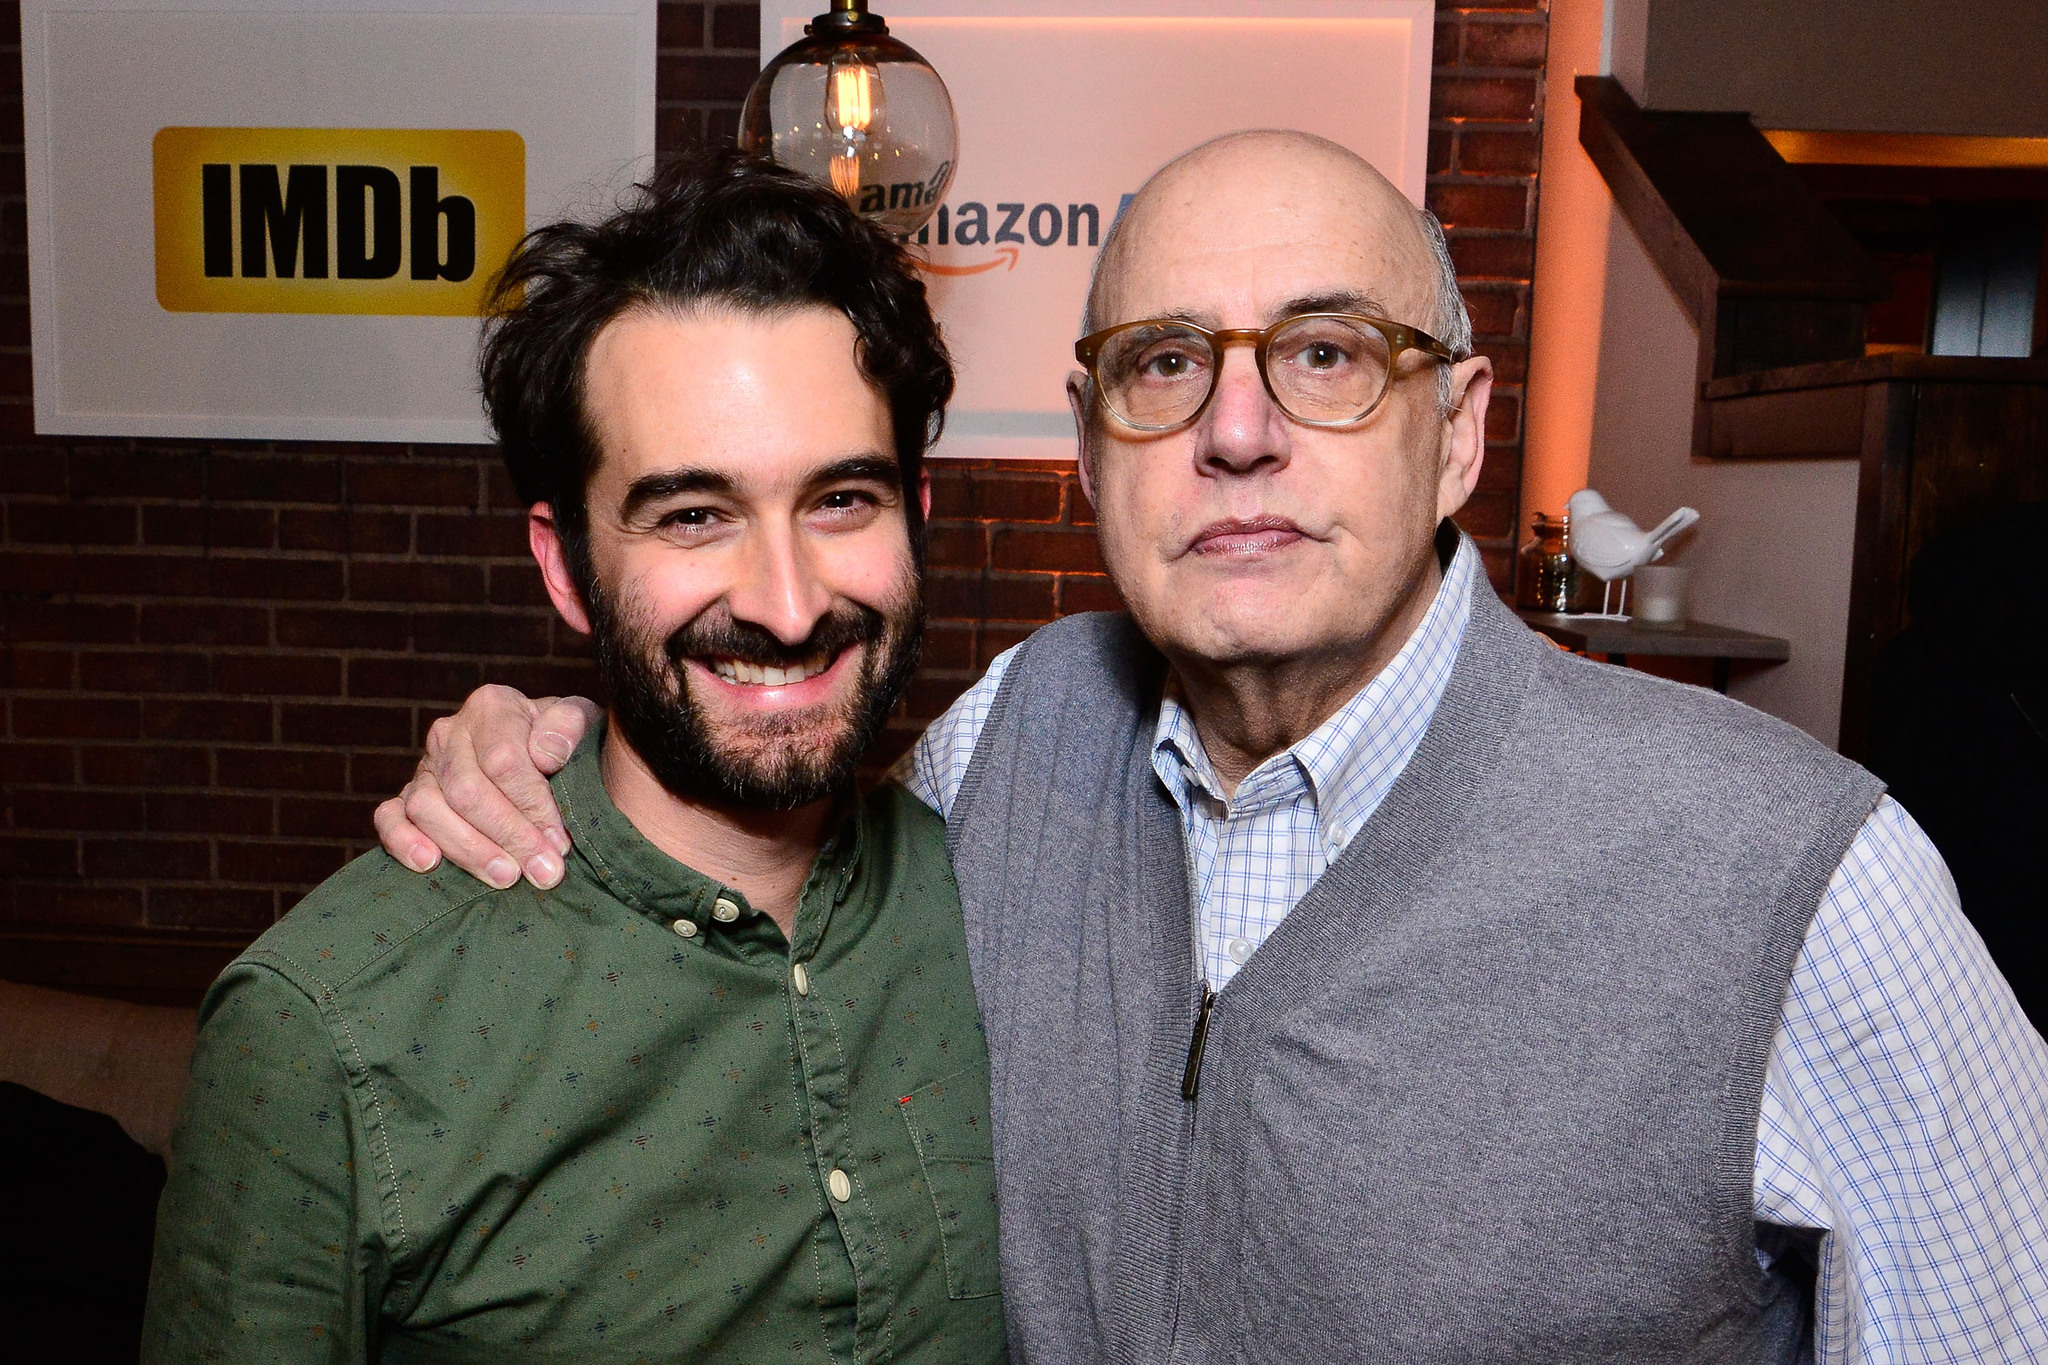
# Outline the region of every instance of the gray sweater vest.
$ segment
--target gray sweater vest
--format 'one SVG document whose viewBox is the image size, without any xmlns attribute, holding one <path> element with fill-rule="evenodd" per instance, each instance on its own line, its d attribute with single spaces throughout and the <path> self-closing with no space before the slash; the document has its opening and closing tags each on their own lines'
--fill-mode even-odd
<svg viewBox="0 0 2048 1365">
<path fill-rule="evenodd" d="M 1559 653 L 1503 609 L 1481 579 L 1458 662 L 1422 745 L 1373 818 L 1216 1000 L 1197 1100 L 1180 1093 L 1198 997 L 1184 850 L 1176 812 L 1149 763 L 1163 663 L 1124 616 L 1071 617 L 1033 635 L 1008 672 L 949 822 L 991 1058 L 1005 1290 L 1015 1358 L 1030 1365 L 1118 1362 L 1760 1362 L 1798 1359 L 1809 1320 L 1805 1294 L 1758 1267 L 1752 1209 L 1756 1131 L 1769 1048 L 1805 931 L 1828 881 L 1882 789 L 1874 778 L 1791 728 L 1719 696 Z"/>
</svg>

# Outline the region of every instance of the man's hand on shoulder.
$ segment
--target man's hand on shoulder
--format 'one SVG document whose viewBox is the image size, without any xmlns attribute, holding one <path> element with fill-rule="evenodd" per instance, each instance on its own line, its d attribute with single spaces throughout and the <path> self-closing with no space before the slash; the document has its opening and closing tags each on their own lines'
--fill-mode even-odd
<svg viewBox="0 0 2048 1365">
<path fill-rule="evenodd" d="M 562 768 L 601 713 L 594 703 L 582 697 L 531 699 L 510 688 L 488 684 L 472 693 L 457 714 L 437 719 L 429 729 L 426 753 L 402 794 L 379 805 L 374 820 L 383 848 L 417 873 L 431 870 L 443 857 L 495 888 L 509 888 L 522 874 L 543 890 L 559 883 L 570 842 L 546 779 Z"/>
</svg>

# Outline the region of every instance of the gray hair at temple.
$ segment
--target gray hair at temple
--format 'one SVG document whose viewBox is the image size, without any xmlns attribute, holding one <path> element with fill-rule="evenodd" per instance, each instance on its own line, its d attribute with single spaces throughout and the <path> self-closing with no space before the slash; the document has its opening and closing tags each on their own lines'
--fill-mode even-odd
<svg viewBox="0 0 2048 1365">
<path fill-rule="evenodd" d="M 1434 302 L 1426 329 L 1461 361 L 1473 354 L 1473 334 L 1471 322 L 1442 226 L 1436 216 L 1428 209 L 1416 209 L 1420 225 L 1437 267 Z M 1439 367 L 1440 405 L 1449 411 L 1452 378 L 1449 367 Z"/>
</svg>

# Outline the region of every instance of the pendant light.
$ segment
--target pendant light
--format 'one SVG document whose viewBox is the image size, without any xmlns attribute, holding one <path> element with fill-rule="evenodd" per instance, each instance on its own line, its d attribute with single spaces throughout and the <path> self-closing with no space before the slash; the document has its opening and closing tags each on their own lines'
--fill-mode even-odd
<svg viewBox="0 0 2048 1365">
<path fill-rule="evenodd" d="M 957 161 L 957 125 L 948 91 L 935 69 L 912 49 L 891 36 L 882 17 L 868 12 L 865 0 L 832 0 L 833 8 L 807 24 L 804 36 L 767 63 L 748 93 L 741 114 L 739 144 L 743 150 L 768 157 L 834 188 L 861 214 L 899 239 L 908 239 L 934 215 L 951 182 Z"/>
</svg>

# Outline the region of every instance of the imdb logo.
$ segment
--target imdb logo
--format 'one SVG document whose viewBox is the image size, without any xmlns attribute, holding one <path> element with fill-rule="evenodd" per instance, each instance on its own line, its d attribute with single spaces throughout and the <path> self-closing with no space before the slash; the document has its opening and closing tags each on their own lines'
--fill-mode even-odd
<svg viewBox="0 0 2048 1365">
<path fill-rule="evenodd" d="M 178 128 L 162 128 L 154 139 L 156 294 L 165 310 L 185 312 L 477 315 L 489 283 L 525 232 L 525 146 L 517 132 L 481 130 Z"/>
</svg>

